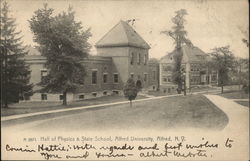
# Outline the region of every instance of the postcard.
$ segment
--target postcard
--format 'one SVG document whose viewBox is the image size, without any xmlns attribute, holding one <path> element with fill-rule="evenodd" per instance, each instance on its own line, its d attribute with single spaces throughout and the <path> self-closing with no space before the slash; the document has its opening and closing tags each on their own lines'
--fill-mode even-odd
<svg viewBox="0 0 250 161">
<path fill-rule="evenodd" d="M 208 161 L 213 160 L 238 161 L 249 160 L 249 2 L 245 0 L 136 0 L 106 0 L 2 0 L 1 5 L 1 130 L 1 160 L 204 160 Z"/>
</svg>

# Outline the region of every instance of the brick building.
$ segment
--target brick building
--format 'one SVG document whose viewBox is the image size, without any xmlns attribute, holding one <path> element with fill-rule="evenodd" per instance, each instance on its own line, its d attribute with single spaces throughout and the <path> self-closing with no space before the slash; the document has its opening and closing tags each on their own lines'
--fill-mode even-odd
<svg viewBox="0 0 250 161">
<path fill-rule="evenodd" d="M 68 101 L 81 100 L 114 94 L 123 94 L 122 90 L 128 78 L 131 77 L 135 80 L 137 86 L 142 88 L 143 91 L 149 89 L 156 90 L 158 87 L 158 63 L 148 61 L 149 57 L 149 52 L 150 47 L 136 31 L 127 23 L 123 21 L 121 21 L 116 25 L 97 42 L 95 46 L 97 50 L 97 56 L 90 55 L 86 58 L 82 60 L 87 72 L 87 74 L 84 79 L 84 84 L 80 85 L 76 92 L 72 93 L 68 93 L 67 97 Z M 31 101 L 59 101 L 63 99 L 62 94 L 58 93 L 54 94 L 50 93 L 40 93 L 38 92 L 41 87 L 37 85 L 47 73 L 47 69 L 45 69 L 44 65 L 46 61 L 45 57 L 41 56 L 38 51 L 32 48 L 29 55 L 25 59 L 30 66 L 31 76 L 30 82 L 35 85 L 33 89 L 35 91 L 34 95 L 27 99 Z"/>
<path fill-rule="evenodd" d="M 208 68 L 207 62 L 210 61 L 210 56 L 197 47 L 193 46 L 189 46 L 185 45 L 181 49 L 183 53 L 182 63 L 182 67 L 184 70 L 185 75 L 184 76 L 187 89 L 189 89 L 196 86 L 207 85 L 212 85 L 217 84 L 217 72 L 212 70 Z M 160 90 L 167 93 L 171 93 L 176 92 L 177 86 L 177 85 L 173 83 L 172 78 L 172 71 L 174 63 L 174 57 L 173 57 L 176 52 L 176 50 L 173 51 L 160 59 L 159 72 L 159 80 Z"/>
</svg>

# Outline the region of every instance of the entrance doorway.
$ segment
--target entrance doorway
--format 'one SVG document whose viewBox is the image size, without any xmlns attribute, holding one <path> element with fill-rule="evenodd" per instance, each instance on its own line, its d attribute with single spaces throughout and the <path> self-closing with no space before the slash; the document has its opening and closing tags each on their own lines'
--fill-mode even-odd
<svg viewBox="0 0 250 161">
<path fill-rule="evenodd" d="M 138 90 L 141 90 L 142 88 L 142 84 L 140 80 L 137 80 L 136 82 L 136 86 Z"/>
</svg>

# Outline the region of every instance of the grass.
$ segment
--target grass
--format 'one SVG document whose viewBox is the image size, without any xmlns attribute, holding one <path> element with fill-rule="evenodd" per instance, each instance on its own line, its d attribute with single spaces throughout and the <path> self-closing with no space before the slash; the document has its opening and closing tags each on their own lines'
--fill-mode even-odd
<svg viewBox="0 0 250 161">
<path fill-rule="evenodd" d="M 249 107 L 249 101 L 234 101 L 241 105 L 248 107 Z"/>
<path fill-rule="evenodd" d="M 191 90 L 188 89 L 186 90 L 187 94 L 196 92 L 200 92 L 205 91 L 203 92 L 214 90 L 219 88 L 217 87 L 211 87 L 203 86 L 205 87 L 201 86 L 193 86 Z M 161 91 L 148 91 L 148 92 L 147 94 L 155 96 L 161 96 L 170 95 L 174 95 L 178 93 L 175 91 L 174 91 L 170 93 L 165 92 L 167 93 L 165 93 Z M 183 95 L 183 90 L 182 93 Z"/>
<path fill-rule="evenodd" d="M 201 95 L 190 95 L 185 97 L 183 96 L 178 99 L 178 97 L 174 97 L 169 100 L 164 100 L 162 104 L 163 104 L 162 110 L 164 111 L 164 115 L 161 116 L 169 118 L 168 123 L 169 126 L 181 127 L 191 127 L 189 126 L 200 128 L 222 128 L 227 124 L 228 120 L 228 119 L 225 113 L 223 112 L 213 104 L 205 97 Z"/>
<path fill-rule="evenodd" d="M 159 91 L 148 91 L 147 95 L 148 93 L 148 95 L 159 96 L 163 96 L 177 94 L 175 93 L 166 93 Z"/>
<path fill-rule="evenodd" d="M 232 89 L 234 90 L 230 90 L 225 92 L 221 94 L 219 94 L 219 95 L 229 99 L 236 99 L 235 101 L 237 103 L 244 106 L 249 107 L 249 98 L 249 94 L 245 93 L 244 91 L 240 90 Z M 248 99 L 247 101 L 240 101 L 240 100 L 238 101 L 237 99 Z"/>
<path fill-rule="evenodd" d="M 228 121 L 227 115 L 213 104 L 205 97 L 201 95 L 191 95 L 187 96 L 179 96 L 147 101 L 134 102 L 132 108 L 128 104 L 114 105 L 103 108 L 98 108 L 82 110 L 76 113 L 63 117 L 59 117 L 52 120 L 42 122 L 31 129 L 35 130 L 77 130 L 96 130 L 119 129 L 141 129 L 164 130 L 174 128 L 193 128 L 210 129 L 221 130 L 227 125 Z"/>
<path fill-rule="evenodd" d="M 231 91 L 227 91 L 221 94 L 219 94 L 219 95 L 229 99 L 249 99 L 249 94 L 248 94 L 241 90 L 242 91 L 236 90 L 229 90 Z"/>
<path fill-rule="evenodd" d="M 1 111 L 1 116 L 8 116 L 12 115 L 21 114 L 31 113 L 45 111 L 60 109 L 67 108 L 71 108 L 83 106 L 94 105 L 108 103 L 123 101 L 127 101 L 127 99 L 122 96 L 117 95 L 113 95 L 111 96 L 100 97 L 98 98 L 85 100 L 72 102 L 68 102 L 68 105 L 64 106 L 63 107 L 62 102 L 42 102 L 44 101 L 37 102 L 23 102 L 9 105 L 9 108 L 2 108 Z M 146 97 L 141 96 L 137 96 L 136 100 L 137 99 L 141 99 Z"/>
</svg>

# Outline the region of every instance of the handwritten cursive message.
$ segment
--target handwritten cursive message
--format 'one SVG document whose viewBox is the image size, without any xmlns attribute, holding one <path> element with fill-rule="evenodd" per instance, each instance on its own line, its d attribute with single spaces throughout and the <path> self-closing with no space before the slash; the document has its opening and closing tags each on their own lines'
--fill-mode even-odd
<svg viewBox="0 0 250 161">
<path fill-rule="evenodd" d="M 54 136 L 56 137 L 44 136 L 46 137 L 34 138 L 23 138 L 24 146 L 18 146 L 11 144 L 6 144 L 4 150 L 14 155 L 21 155 L 25 153 L 33 155 L 37 155 L 39 159 L 50 160 L 62 159 L 73 160 L 96 159 L 104 159 L 113 158 L 118 159 L 125 158 L 132 159 L 130 158 L 150 159 L 157 158 L 161 159 L 168 158 L 203 158 L 207 159 L 212 158 L 217 149 L 222 148 L 232 149 L 234 141 L 232 139 L 228 138 L 221 144 L 214 142 L 212 142 L 204 138 L 199 138 L 197 143 L 192 143 L 188 142 L 184 136 L 166 137 L 162 136 L 152 137 L 137 137 L 129 136 L 123 137 L 119 136 L 113 137 L 83 137 L 85 136 L 77 137 L 70 137 Z"/>
</svg>

